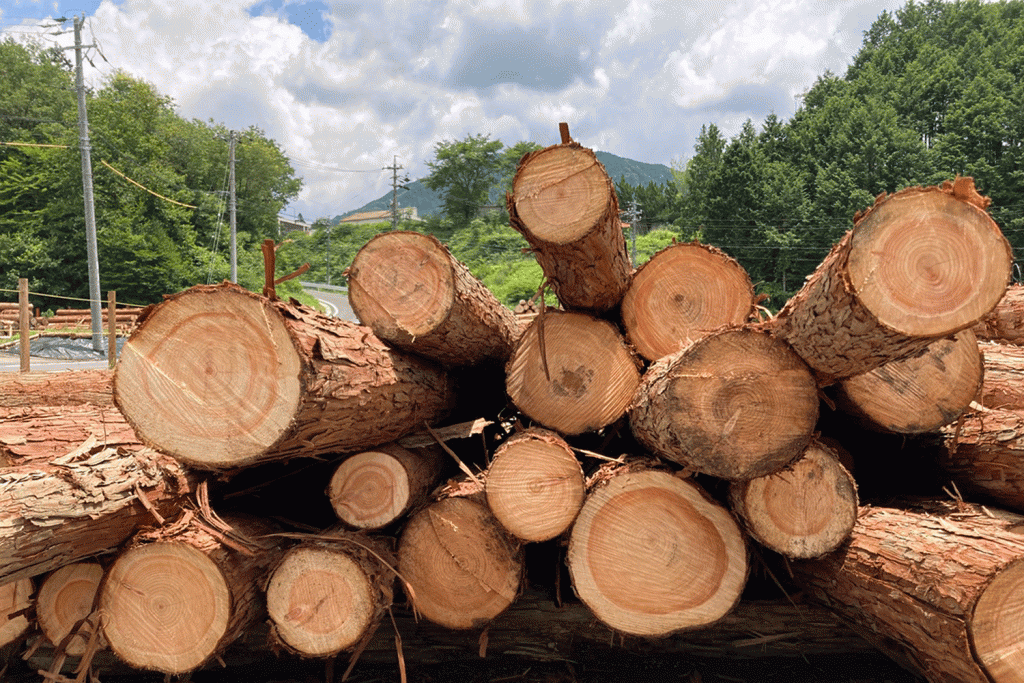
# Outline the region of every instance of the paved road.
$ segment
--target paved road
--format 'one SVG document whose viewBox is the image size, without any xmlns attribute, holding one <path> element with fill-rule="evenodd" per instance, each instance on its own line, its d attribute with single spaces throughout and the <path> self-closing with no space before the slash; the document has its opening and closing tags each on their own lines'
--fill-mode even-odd
<svg viewBox="0 0 1024 683">
<path fill-rule="evenodd" d="M 346 293 L 329 291 L 307 289 L 308 293 L 323 303 L 329 314 L 349 321 L 358 322 L 357 318 L 352 310 Z"/>
</svg>

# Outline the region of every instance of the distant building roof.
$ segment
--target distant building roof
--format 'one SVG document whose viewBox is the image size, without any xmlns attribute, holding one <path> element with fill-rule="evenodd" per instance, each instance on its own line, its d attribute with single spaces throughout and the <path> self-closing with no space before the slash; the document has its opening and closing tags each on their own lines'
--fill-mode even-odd
<svg viewBox="0 0 1024 683">
<path fill-rule="evenodd" d="M 299 231 L 309 234 L 312 232 L 312 225 L 303 221 L 278 216 L 279 228 L 280 233 L 283 234 L 290 232 Z"/>
<path fill-rule="evenodd" d="M 378 211 L 366 212 L 353 214 L 339 220 L 339 224 L 360 224 L 382 222 L 387 222 L 391 220 L 391 210 Z M 398 209 L 399 217 L 405 220 L 419 220 L 418 213 L 416 207 L 402 207 Z"/>
</svg>

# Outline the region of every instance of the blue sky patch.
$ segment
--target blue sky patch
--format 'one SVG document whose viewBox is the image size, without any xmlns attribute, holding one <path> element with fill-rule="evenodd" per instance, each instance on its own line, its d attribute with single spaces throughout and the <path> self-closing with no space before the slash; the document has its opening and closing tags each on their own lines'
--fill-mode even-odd
<svg viewBox="0 0 1024 683">
<path fill-rule="evenodd" d="M 329 35 L 329 28 L 326 19 L 329 9 L 326 3 L 314 0 L 310 2 L 289 2 L 285 0 L 265 0 L 248 9 L 248 15 L 253 16 L 275 15 L 288 22 L 298 27 L 311 39 L 318 42 L 325 42 Z"/>
</svg>

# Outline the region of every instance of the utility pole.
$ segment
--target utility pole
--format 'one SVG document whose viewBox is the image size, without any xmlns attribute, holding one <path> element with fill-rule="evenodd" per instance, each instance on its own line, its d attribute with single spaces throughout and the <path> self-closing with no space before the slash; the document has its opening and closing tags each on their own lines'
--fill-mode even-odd
<svg viewBox="0 0 1024 683">
<path fill-rule="evenodd" d="M 397 230 L 398 216 L 397 191 L 400 187 L 403 189 L 409 189 L 404 185 L 399 185 L 398 170 L 405 168 L 397 164 L 397 156 L 395 156 L 392 165 L 384 168 L 383 170 L 391 170 L 393 177 L 392 183 L 393 187 L 391 207 L 390 211 L 391 217 L 392 231 Z M 403 175 L 401 182 L 407 182 L 409 178 Z"/>
<path fill-rule="evenodd" d="M 331 253 L 330 246 L 331 228 L 332 226 L 328 223 L 326 230 L 326 282 L 327 286 L 331 284 L 330 275 L 330 257 Z"/>
<path fill-rule="evenodd" d="M 97 239 L 95 217 L 90 144 L 86 106 L 86 97 L 83 72 L 82 50 L 95 45 L 81 45 L 81 30 L 84 18 L 74 17 L 74 27 L 77 101 L 85 219 L 90 301 L 92 346 L 94 351 L 103 351 L 102 340 L 102 314 L 100 296 L 100 288 Z"/>
<path fill-rule="evenodd" d="M 237 241 L 236 218 L 236 191 L 235 168 L 235 155 L 236 133 L 231 131 L 229 137 L 229 214 L 230 236 L 230 281 L 237 284 Z"/>
<path fill-rule="evenodd" d="M 632 262 L 635 266 L 637 258 L 636 249 L 636 224 L 640 219 L 642 212 L 637 203 L 634 197 L 630 203 L 629 209 L 627 214 L 629 218 L 631 233 L 631 256 Z"/>
</svg>

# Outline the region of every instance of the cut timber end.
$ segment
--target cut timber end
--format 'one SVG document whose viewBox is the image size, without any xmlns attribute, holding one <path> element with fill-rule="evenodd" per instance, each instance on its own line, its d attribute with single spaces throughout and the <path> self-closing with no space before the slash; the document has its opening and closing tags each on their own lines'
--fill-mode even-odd
<svg viewBox="0 0 1024 683">
<path fill-rule="evenodd" d="M 238 288 L 192 289 L 158 306 L 125 345 L 114 377 L 115 401 L 142 439 L 170 455 L 200 467 L 252 462 L 276 443 L 288 429 L 300 406 L 302 362 L 281 316 L 263 300 Z"/>
<path fill-rule="evenodd" d="M 94 562 L 79 562 L 64 566 L 49 574 L 43 582 L 38 593 L 36 608 L 37 620 L 41 630 L 51 643 L 59 645 L 77 623 L 90 615 L 93 611 L 96 595 L 104 574 L 102 566 Z M 77 632 L 67 643 L 64 650 L 67 655 L 77 657 L 84 655 L 95 623 L 83 622 Z M 105 640 L 100 636 L 100 647 L 105 647 Z"/>
<path fill-rule="evenodd" d="M 1000 571 L 981 593 L 968 620 L 968 631 L 979 660 L 993 680 L 999 683 L 1021 683 L 1024 679 L 1024 608 L 1024 558 L 1017 561 Z"/>
<path fill-rule="evenodd" d="M 621 316 L 627 336 L 642 356 L 652 361 L 676 352 L 722 325 L 738 325 L 748 321 L 754 310 L 754 288 L 747 273 L 738 262 L 713 247 L 694 242 L 676 244 L 661 250 L 635 272 L 621 304 Z"/>
<path fill-rule="evenodd" d="M 28 630 L 29 623 L 24 611 L 31 606 L 32 601 L 33 585 L 31 579 L 25 578 L 0 585 L 0 648 L 12 642 Z"/>
<path fill-rule="evenodd" d="M 742 533 L 729 512 L 708 498 L 695 484 L 662 471 L 648 470 L 615 475 L 604 485 L 595 489 L 588 497 L 573 528 L 568 553 L 568 565 L 577 594 L 601 621 L 613 629 L 628 634 L 655 637 L 685 629 L 706 626 L 729 613 L 738 602 L 747 578 L 747 551 Z"/>
</svg>

